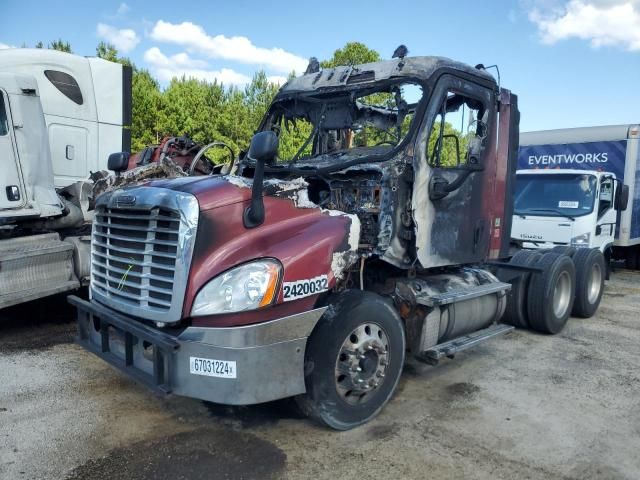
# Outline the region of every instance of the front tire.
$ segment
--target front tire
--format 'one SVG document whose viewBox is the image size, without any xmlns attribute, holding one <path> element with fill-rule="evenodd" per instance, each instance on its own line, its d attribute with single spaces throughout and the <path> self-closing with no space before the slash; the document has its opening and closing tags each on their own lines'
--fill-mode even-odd
<svg viewBox="0 0 640 480">
<path fill-rule="evenodd" d="M 405 335 L 403 322 L 391 302 L 376 294 L 355 290 L 348 290 L 336 296 L 314 330 L 309 340 L 305 355 L 305 380 L 307 393 L 296 398 L 302 411 L 317 421 L 336 430 L 348 430 L 367 422 L 377 415 L 393 394 L 396 388 L 403 368 L 405 352 Z"/>
</svg>

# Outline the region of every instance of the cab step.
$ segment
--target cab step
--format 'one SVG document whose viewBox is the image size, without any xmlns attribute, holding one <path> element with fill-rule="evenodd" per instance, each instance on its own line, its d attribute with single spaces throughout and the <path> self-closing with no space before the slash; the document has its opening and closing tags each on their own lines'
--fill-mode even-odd
<svg viewBox="0 0 640 480">
<path fill-rule="evenodd" d="M 436 364 L 444 357 L 452 357 L 457 353 L 466 350 L 495 337 L 506 334 L 514 330 L 514 326 L 502 324 L 495 324 L 487 328 L 451 340 L 432 347 L 418 355 L 418 359 L 431 364 Z"/>
</svg>

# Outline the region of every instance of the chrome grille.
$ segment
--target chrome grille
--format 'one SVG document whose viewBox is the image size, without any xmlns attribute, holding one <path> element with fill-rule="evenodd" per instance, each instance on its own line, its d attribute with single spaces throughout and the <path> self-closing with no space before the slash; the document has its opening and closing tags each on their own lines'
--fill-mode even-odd
<svg viewBox="0 0 640 480">
<path fill-rule="evenodd" d="M 93 260 L 94 288 L 109 296 L 114 296 L 138 306 L 167 311 L 171 306 L 172 292 L 178 245 L 180 218 L 179 214 L 162 208 L 154 208 L 149 211 L 141 210 L 103 208 L 95 214 L 93 236 Z"/>
<path fill-rule="evenodd" d="M 174 322 L 180 319 L 197 223 L 197 202 L 194 196 L 165 189 L 145 187 L 125 190 L 127 199 L 134 197 L 138 200 L 135 206 L 125 207 L 118 205 L 118 191 L 100 197 L 97 202 L 92 234 L 92 257 L 91 282 L 92 296 L 101 302 L 132 315 L 163 322 Z"/>
</svg>

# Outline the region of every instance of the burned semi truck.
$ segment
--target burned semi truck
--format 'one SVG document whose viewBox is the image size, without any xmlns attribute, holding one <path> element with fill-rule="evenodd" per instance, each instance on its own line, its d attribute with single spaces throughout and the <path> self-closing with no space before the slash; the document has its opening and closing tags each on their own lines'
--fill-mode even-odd
<svg viewBox="0 0 640 480">
<path fill-rule="evenodd" d="M 142 186 L 115 190 L 98 197 L 92 235 L 91 301 L 69 297 L 78 310 L 79 344 L 154 390 L 225 404 L 248 405 L 293 396 L 308 415 L 334 429 L 350 429 L 373 418 L 393 395 L 407 354 L 431 364 L 514 328 L 500 322 L 507 305 L 525 312 L 534 328 L 551 334 L 560 331 L 571 313 L 576 280 L 572 258 L 556 253 L 537 254 L 536 263 L 508 262 L 513 183 L 518 149 L 518 97 L 500 86 L 482 66 L 472 67 L 442 57 L 399 57 L 388 61 L 310 71 L 284 84 L 268 110 L 248 150 L 235 162 L 235 174 L 153 181 Z"/>
</svg>

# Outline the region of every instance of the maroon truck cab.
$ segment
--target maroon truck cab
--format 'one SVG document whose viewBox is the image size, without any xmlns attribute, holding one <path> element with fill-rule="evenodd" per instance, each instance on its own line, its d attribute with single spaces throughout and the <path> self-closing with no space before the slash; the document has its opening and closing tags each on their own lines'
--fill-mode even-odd
<svg viewBox="0 0 640 480">
<path fill-rule="evenodd" d="M 290 81 L 279 92 L 258 129 L 281 138 L 280 161 L 249 154 L 236 161 L 233 174 L 161 180 L 108 192 L 97 199 L 92 238 L 91 301 L 71 297 L 79 312 L 79 343 L 153 389 L 229 404 L 252 404 L 302 394 L 308 412 L 334 428 L 350 428 L 373 417 L 394 391 L 406 350 L 424 358 L 447 354 L 440 347 L 474 332 L 487 330 L 487 337 L 506 331 L 496 324 L 505 308 L 505 295 L 510 287 L 480 265 L 487 260 L 507 256 L 511 213 L 511 186 L 517 150 L 518 113 L 516 97 L 497 85 L 486 71 L 438 57 L 416 57 L 312 72 Z M 313 125 L 289 158 L 282 158 L 296 125 L 307 122 Z M 457 136 L 448 130 L 449 116 L 461 111 L 467 116 L 468 131 Z M 259 205 L 261 213 L 248 221 L 248 213 Z M 384 105 L 371 104 L 382 97 Z"/>
</svg>

